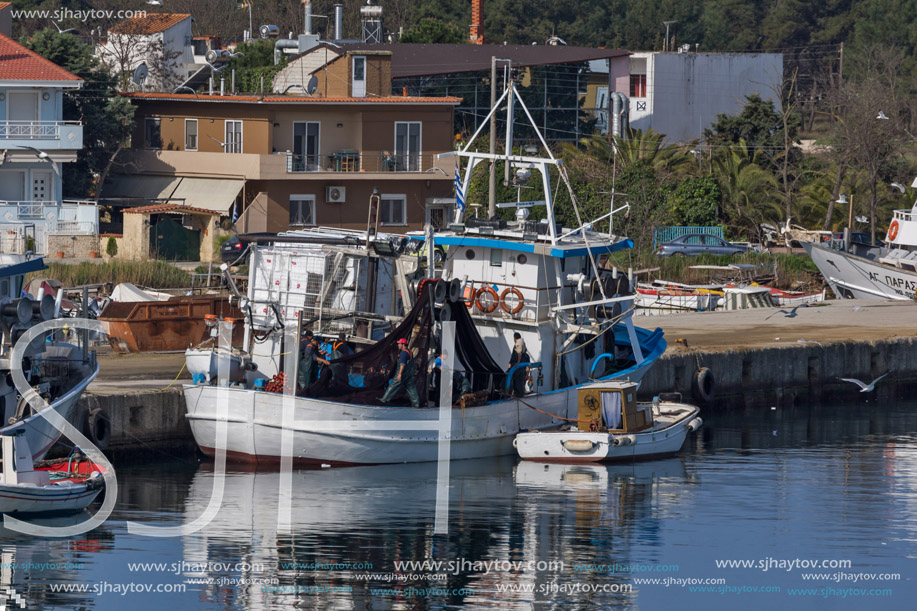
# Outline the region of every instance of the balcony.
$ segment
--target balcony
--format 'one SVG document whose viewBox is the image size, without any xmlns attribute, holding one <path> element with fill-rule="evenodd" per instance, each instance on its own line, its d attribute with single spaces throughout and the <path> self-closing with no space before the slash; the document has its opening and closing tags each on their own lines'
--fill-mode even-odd
<svg viewBox="0 0 917 611">
<path fill-rule="evenodd" d="M 14 212 L 15 216 L 14 221 L 28 221 L 45 220 L 48 212 L 53 211 L 53 216 L 57 218 L 57 210 L 61 204 L 55 201 L 12 201 L 0 200 L 0 208 L 8 208 L 8 212 Z"/>
<path fill-rule="evenodd" d="M 361 153 L 354 151 L 343 151 L 326 155 L 307 155 L 287 154 L 287 173 L 318 172 L 351 173 L 359 172 L 370 173 L 413 173 L 434 171 L 438 168 L 445 172 L 437 163 L 436 156 L 432 154 L 401 154 L 397 155 L 386 152 L 378 153 Z"/>
<path fill-rule="evenodd" d="M 62 121 L 0 121 L 0 144 L 3 148 L 24 147 L 35 147 L 44 150 L 77 150 L 83 148 L 83 128 L 80 122 Z"/>
</svg>

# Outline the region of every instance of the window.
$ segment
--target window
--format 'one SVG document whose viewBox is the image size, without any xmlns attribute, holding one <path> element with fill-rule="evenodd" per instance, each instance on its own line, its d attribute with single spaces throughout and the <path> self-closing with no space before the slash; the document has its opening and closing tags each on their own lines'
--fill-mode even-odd
<svg viewBox="0 0 917 611">
<path fill-rule="evenodd" d="M 406 216 L 406 195 L 382 195 L 380 207 L 380 221 L 382 225 L 407 225 Z"/>
<path fill-rule="evenodd" d="M 396 169 L 400 171 L 420 171 L 421 140 L 422 126 L 421 122 L 395 122 L 395 145 Z"/>
<path fill-rule="evenodd" d="M 646 74 L 630 74 L 630 97 L 635 98 L 646 98 Z"/>
<path fill-rule="evenodd" d="M 307 226 L 315 225 L 315 195 L 291 195 L 289 209 L 290 213 L 289 222 L 291 226 Z"/>
<path fill-rule="evenodd" d="M 490 267 L 502 267 L 503 249 L 490 249 Z"/>
<path fill-rule="evenodd" d="M 225 120 L 225 137 L 224 152 L 229 153 L 242 153 L 243 148 L 242 133 L 242 120 Z"/>
<path fill-rule="evenodd" d="M 198 141 L 198 121 L 195 119 L 185 119 L 185 150 L 190 151 L 196 151 L 198 147 L 197 145 Z"/>
<path fill-rule="evenodd" d="M 365 97 L 366 93 L 366 56 L 353 56 L 352 91 L 352 97 Z"/>
<path fill-rule="evenodd" d="M 321 167 L 319 146 L 320 122 L 293 122 L 293 148 L 292 171 L 296 172 L 307 171 L 318 171 Z"/>
<path fill-rule="evenodd" d="M 145 148 L 162 149 L 161 130 L 161 118 L 145 118 L 144 146 Z"/>
</svg>

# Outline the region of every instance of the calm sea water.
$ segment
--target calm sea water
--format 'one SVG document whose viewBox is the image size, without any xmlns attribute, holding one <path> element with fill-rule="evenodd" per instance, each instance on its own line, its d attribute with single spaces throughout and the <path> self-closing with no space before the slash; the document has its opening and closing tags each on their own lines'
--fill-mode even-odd
<svg viewBox="0 0 917 611">
<path fill-rule="evenodd" d="M 563 466 L 504 459 L 452 463 L 447 514 L 436 522 L 436 465 L 388 466 L 294 472 L 289 528 L 278 527 L 278 472 L 232 472 L 225 478 L 223 499 L 213 516 L 205 520 L 215 483 L 212 465 L 166 460 L 118 468 L 118 500 L 114 516 L 96 531 L 71 539 L 38 539 L 3 531 L 0 588 L 10 609 L 362 609 L 775 609 L 913 609 L 917 591 L 917 404 L 864 404 L 706 414 L 704 429 L 690 438 L 679 457 L 624 466 Z M 129 533 L 128 521 L 157 526 L 204 525 L 183 537 L 155 538 Z"/>
</svg>

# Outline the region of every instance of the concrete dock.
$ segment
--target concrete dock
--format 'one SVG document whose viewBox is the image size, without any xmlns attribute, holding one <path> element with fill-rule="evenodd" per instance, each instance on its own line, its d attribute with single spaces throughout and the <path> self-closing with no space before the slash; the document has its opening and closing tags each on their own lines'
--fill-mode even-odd
<svg viewBox="0 0 917 611">
<path fill-rule="evenodd" d="M 854 385 L 836 379 L 840 377 L 856 377 L 867 382 L 891 370 L 892 374 L 881 382 L 873 396 L 881 400 L 892 399 L 917 381 L 917 303 L 840 300 L 798 309 L 795 317 L 787 318 L 775 308 L 635 317 L 637 326 L 664 329 L 669 349 L 644 378 L 639 394 L 647 399 L 662 392 L 680 391 L 689 402 L 701 402 L 692 384 L 699 370 L 707 368 L 714 381 L 714 400 L 704 405 L 704 409 L 715 409 L 795 404 L 803 401 L 854 400 L 862 398 Z M 196 449 L 185 415 L 181 383 L 191 379 L 184 367 L 184 353 L 117 354 L 100 354 L 101 372 L 80 401 L 80 410 L 102 408 L 111 421 L 111 434 L 107 452 L 114 458 L 161 453 L 190 455 Z"/>
</svg>

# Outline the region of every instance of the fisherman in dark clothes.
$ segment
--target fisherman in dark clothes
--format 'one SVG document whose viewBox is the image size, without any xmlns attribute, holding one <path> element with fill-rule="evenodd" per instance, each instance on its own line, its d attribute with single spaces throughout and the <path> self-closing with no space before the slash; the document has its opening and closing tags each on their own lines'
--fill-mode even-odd
<svg viewBox="0 0 917 611">
<path fill-rule="evenodd" d="M 419 407 L 419 396 L 416 388 L 413 356 L 407 347 L 407 340 L 403 338 L 397 341 L 400 348 L 398 359 L 395 368 L 395 374 L 390 381 L 388 388 L 380 400 L 383 403 L 389 403 L 403 387 L 413 407 Z"/>
<path fill-rule="evenodd" d="M 531 359 L 526 347 L 525 343 L 519 332 L 514 332 L 514 344 L 509 364 L 509 370 L 520 363 L 530 363 Z M 525 386 L 528 375 L 528 367 L 517 369 L 512 376 L 512 388 L 513 394 L 517 397 L 522 397 L 525 393 Z"/>
<path fill-rule="evenodd" d="M 297 386 L 298 392 L 302 393 L 317 380 L 318 373 L 318 363 L 329 365 L 329 361 L 319 356 L 319 348 L 318 343 L 315 339 L 311 330 L 307 330 L 301 343 L 301 348 L 297 381 Z"/>
</svg>

